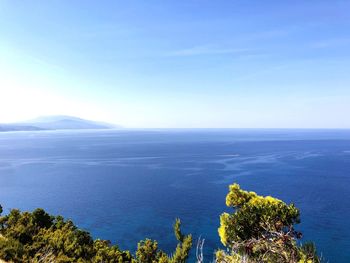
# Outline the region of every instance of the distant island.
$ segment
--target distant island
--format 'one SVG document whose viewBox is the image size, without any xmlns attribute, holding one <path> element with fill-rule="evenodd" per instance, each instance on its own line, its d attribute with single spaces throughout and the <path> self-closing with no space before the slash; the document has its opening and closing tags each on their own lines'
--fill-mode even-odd
<svg viewBox="0 0 350 263">
<path fill-rule="evenodd" d="M 0 124 L 0 132 L 13 131 L 29 131 L 52 130 L 66 130 L 89 129 L 108 129 L 123 128 L 120 126 L 107 123 L 93 121 L 84 119 L 77 117 L 61 115 L 56 115 L 54 116 L 45 116 L 36 118 L 32 120 L 21 122 L 16 123 Z"/>
</svg>

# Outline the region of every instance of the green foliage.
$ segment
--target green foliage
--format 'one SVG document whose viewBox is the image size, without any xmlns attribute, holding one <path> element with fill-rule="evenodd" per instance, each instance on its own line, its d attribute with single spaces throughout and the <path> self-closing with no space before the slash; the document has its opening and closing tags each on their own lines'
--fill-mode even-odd
<svg viewBox="0 0 350 263">
<path fill-rule="evenodd" d="M 145 239 L 147 240 L 141 241 L 138 243 L 138 247 L 136 253 L 136 258 L 137 262 L 148 263 L 153 263 L 158 262 L 158 258 L 161 256 L 162 252 L 158 250 L 158 243 L 149 239 Z"/>
<path fill-rule="evenodd" d="M 187 261 L 192 245 L 192 235 L 183 235 L 181 231 L 181 223 L 180 219 L 176 219 L 174 226 L 174 231 L 176 239 L 178 240 L 178 244 L 175 251 L 171 257 L 167 256 L 164 252 L 158 249 L 158 243 L 149 239 L 142 241 L 138 244 L 138 248 L 136 254 L 136 258 L 138 263 L 183 263 Z"/>
<path fill-rule="evenodd" d="M 2 259 L 8 261 L 21 262 L 24 252 L 24 248 L 22 244 L 19 241 L 12 238 L 5 238 L 0 236 L 0 259 Z"/>
<path fill-rule="evenodd" d="M 9 262 L 46 262 L 69 263 L 73 262 L 110 263 L 186 263 L 192 246 L 192 235 L 184 235 L 181 230 L 181 219 L 176 219 L 174 225 L 174 233 L 178 243 L 174 252 L 169 256 L 158 247 L 158 241 L 146 239 L 138 243 L 135 256 L 128 251 L 123 251 L 116 245 L 112 245 L 110 241 L 97 239 L 93 240 L 89 233 L 77 228 L 71 220 L 66 220 L 60 216 L 51 216 L 42 209 L 37 209 L 32 212 L 21 212 L 14 208 L 8 215 L 0 216 L 0 258 Z M 294 225 L 300 222 L 298 209 L 292 204 L 287 204 L 280 200 L 269 196 L 264 197 L 252 192 L 242 190 L 238 184 L 229 185 L 229 192 L 226 198 L 227 207 L 233 208 L 233 213 L 223 213 L 220 217 L 220 226 L 218 230 L 222 243 L 227 247 L 227 251 L 219 250 L 215 253 L 215 263 L 234 263 L 245 262 L 255 263 L 259 262 L 320 263 L 320 259 L 317 255 L 316 247 L 312 242 L 299 246 L 296 241 L 302 234 L 294 230 Z M 3 209 L 0 205 L 0 215 Z"/>
<path fill-rule="evenodd" d="M 122 251 L 117 247 L 119 246 L 111 246 L 111 245 L 110 241 L 102 240 L 98 239 L 94 241 L 93 248 L 94 252 L 94 256 L 92 261 L 97 263 L 100 262 L 109 263 L 130 262 L 135 262 L 135 261 L 129 251 Z"/>
<path fill-rule="evenodd" d="M 32 218 L 34 225 L 36 225 L 41 228 L 48 228 L 51 226 L 54 219 L 55 218 L 46 213 L 43 209 L 39 208 L 37 209 L 35 209 L 32 213 Z"/>
<path fill-rule="evenodd" d="M 222 243 L 229 249 L 229 253 L 219 250 L 216 254 L 217 262 L 240 262 L 244 261 L 251 262 L 297 262 L 302 259 L 306 262 L 311 259 L 316 259 L 311 262 L 316 262 L 317 254 L 310 245 L 304 249 L 298 246 L 296 240 L 301 237 L 301 233 L 294 230 L 294 225 L 300 222 L 299 215 L 299 210 L 292 204 L 288 205 L 281 200 L 268 196 L 264 197 L 260 196 L 255 193 L 242 190 L 238 184 L 229 185 L 229 192 L 226 198 L 226 205 L 234 209 L 233 213 L 223 213 L 220 217 L 220 227 L 218 230 Z"/>
<path fill-rule="evenodd" d="M 238 184 L 234 184 L 229 187 L 229 192 L 226 199 L 227 206 L 235 209 L 234 214 L 223 213 L 220 218 L 220 223 L 219 234 L 223 244 L 229 246 L 234 242 L 262 237 L 268 231 L 289 231 L 292 226 L 300 222 L 299 217 L 299 210 L 292 204 L 288 205 L 278 199 L 269 196 L 265 197 L 259 196 L 255 193 L 241 190 Z"/>
<path fill-rule="evenodd" d="M 35 209 L 32 213 L 26 212 L 21 213 L 18 209 L 13 209 L 9 214 L 0 218 L 1 226 L 0 232 L 3 237 L 3 245 L 11 250 L 2 249 L 2 258 L 9 258 L 18 262 L 27 262 L 30 260 L 38 260 L 44 255 L 43 251 L 48 252 L 56 261 L 69 262 L 77 262 L 80 260 L 87 260 L 91 259 L 94 253 L 93 248 L 93 241 L 89 233 L 78 229 L 71 221 L 64 221 L 62 217 L 53 217 L 49 215 L 42 209 Z M 15 246 L 19 248 L 20 253 L 15 257 L 11 249 Z"/>
<path fill-rule="evenodd" d="M 170 261 L 172 263 L 183 263 L 187 261 L 191 247 L 192 247 L 192 235 L 188 235 L 183 238 L 183 242 L 180 242 L 177 246 L 175 252 L 172 257 Z"/>
<path fill-rule="evenodd" d="M 176 239 L 180 242 L 183 242 L 184 237 L 181 232 L 181 222 L 179 218 L 176 218 L 174 226 L 174 231 Z"/>
<path fill-rule="evenodd" d="M 307 242 L 301 246 L 301 251 L 303 255 L 304 255 L 307 260 L 311 260 L 311 262 L 316 263 L 320 263 L 321 261 L 317 254 L 317 250 L 315 244 L 312 242 Z"/>
<path fill-rule="evenodd" d="M 36 209 L 32 213 L 26 212 L 21 212 L 16 209 L 12 209 L 8 215 L 0 216 L 0 259 L 13 262 L 47 262 L 68 263 L 72 262 L 113 263 L 181 263 L 186 261 L 192 245 L 192 239 L 191 235 L 184 236 L 181 232 L 181 223 L 178 218 L 174 225 L 174 231 L 176 238 L 181 237 L 175 250 L 174 255 L 170 257 L 164 252 L 158 248 L 158 243 L 149 239 L 139 242 L 135 257 L 128 251 L 121 251 L 117 245 L 111 245 L 110 241 L 97 239 L 93 240 L 89 233 L 78 228 L 69 220 L 65 220 L 60 216 L 51 216 L 42 209 Z"/>
</svg>

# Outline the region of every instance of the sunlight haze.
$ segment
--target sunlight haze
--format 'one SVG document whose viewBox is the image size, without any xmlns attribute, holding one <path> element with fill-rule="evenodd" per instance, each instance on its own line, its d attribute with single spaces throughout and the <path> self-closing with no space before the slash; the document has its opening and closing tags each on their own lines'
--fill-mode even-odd
<svg viewBox="0 0 350 263">
<path fill-rule="evenodd" d="M 177 128 L 181 127 L 228 128 L 350 128 L 350 120 L 344 117 L 350 112 L 350 76 L 348 72 L 350 49 L 350 3 L 346 1 L 271 1 L 255 1 L 255 4 L 235 1 L 186 1 L 182 2 L 170 1 L 159 5 L 159 1 L 106 1 L 101 5 L 94 1 L 54 1 L 50 2 L 34 1 L 5 1 L 0 2 L 0 122 L 13 122 L 32 118 L 43 115 L 64 114 L 114 123 L 133 128 L 140 127 Z"/>
</svg>

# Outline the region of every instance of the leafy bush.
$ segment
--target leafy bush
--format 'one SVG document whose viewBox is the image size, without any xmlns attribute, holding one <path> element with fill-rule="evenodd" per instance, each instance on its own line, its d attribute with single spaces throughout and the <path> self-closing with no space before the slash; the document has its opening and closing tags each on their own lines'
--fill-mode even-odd
<svg viewBox="0 0 350 263">
<path fill-rule="evenodd" d="M 26 212 L 21 212 L 17 209 L 12 209 L 8 215 L 0 217 L 0 259 L 15 262 L 53 262 L 62 263 L 79 262 L 128 263 L 174 263 L 186 262 L 192 243 L 192 239 L 191 235 L 184 236 L 181 232 L 180 227 L 181 223 L 179 219 L 176 220 L 174 232 L 178 235 L 182 237 L 177 246 L 173 256 L 169 256 L 164 252 L 158 248 L 157 242 L 149 239 L 139 242 L 135 257 L 128 251 L 121 251 L 117 245 L 111 245 L 110 241 L 97 239 L 94 241 L 89 233 L 78 228 L 69 220 L 65 220 L 60 216 L 52 216 L 48 214 L 42 209 L 36 209 L 32 213 Z"/>
<path fill-rule="evenodd" d="M 44 262 L 67 263 L 73 262 L 114 263 L 186 263 L 192 246 L 192 235 L 184 235 L 181 231 L 181 221 L 177 218 L 174 224 L 174 233 L 178 243 L 174 252 L 170 256 L 160 249 L 156 240 L 147 239 L 139 242 L 134 256 L 130 251 L 123 251 L 116 245 L 112 245 L 110 241 L 98 239 L 94 240 L 89 233 L 77 228 L 72 221 L 66 220 L 61 216 L 51 216 L 42 209 L 37 209 L 32 212 L 22 212 L 17 209 L 12 209 L 8 215 L 0 216 L 0 258 L 10 262 Z M 229 185 L 229 192 L 226 198 L 227 207 L 233 208 L 233 213 L 223 213 L 220 217 L 220 226 L 218 230 L 221 241 L 227 250 L 218 250 L 215 254 L 215 262 L 220 263 L 233 263 L 282 262 L 295 263 L 299 262 L 318 263 L 322 260 L 317 256 L 316 246 L 312 243 L 307 243 L 301 246 L 296 241 L 301 237 L 301 233 L 295 230 L 294 226 L 300 222 L 298 209 L 292 204 L 287 204 L 280 200 L 269 196 L 260 196 L 255 193 L 242 190 L 238 184 Z M 203 249 L 203 241 L 198 241 L 197 253 Z M 203 263 L 203 255 L 197 255 L 198 263 Z M 0 215 L 3 211 L 0 204 Z"/>
<path fill-rule="evenodd" d="M 220 216 L 220 226 L 218 230 L 222 244 L 227 247 L 229 253 L 219 250 L 216 254 L 216 262 L 296 262 L 300 261 L 305 262 L 317 262 L 318 258 L 315 249 L 308 247 L 299 247 L 297 243 L 297 239 L 301 238 L 301 233 L 295 230 L 294 226 L 300 222 L 300 214 L 298 209 L 292 204 L 288 205 L 281 200 L 268 196 L 264 197 L 258 195 L 254 192 L 243 191 L 238 184 L 233 184 L 229 186 L 229 192 L 226 198 L 226 205 L 234 209 L 232 214 L 224 213 Z"/>
</svg>

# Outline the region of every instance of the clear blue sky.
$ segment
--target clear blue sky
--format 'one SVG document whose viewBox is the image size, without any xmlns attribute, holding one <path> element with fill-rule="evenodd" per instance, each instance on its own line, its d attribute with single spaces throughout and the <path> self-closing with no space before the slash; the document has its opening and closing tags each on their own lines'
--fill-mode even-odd
<svg viewBox="0 0 350 263">
<path fill-rule="evenodd" d="M 350 1 L 304 1 L 245 1 L 202 1 L 198 0 L 154 1 L 34 1 L 0 0 L 0 122 L 8 122 L 31 118 L 37 115 L 66 114 L 116 123 L 129 127 L 213 127 L 350 128 Z"/>
</svg>

